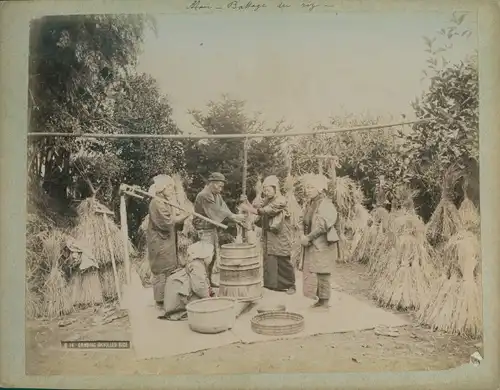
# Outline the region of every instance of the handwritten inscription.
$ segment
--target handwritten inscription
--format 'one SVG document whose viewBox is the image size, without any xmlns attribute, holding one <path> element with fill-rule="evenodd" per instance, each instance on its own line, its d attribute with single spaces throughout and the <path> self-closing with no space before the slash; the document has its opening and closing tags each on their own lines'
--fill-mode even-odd
<svg viewBox="0 0 500 390">
<path fill-rule="evenodd" d="M 237 11 L 258 11 L 264 8 L 268 8 L 268 4 L 255 2 L 251 0 L 233 0 L 227 3 L 225 7 L 217 6 L 212 6 L 208 0 L 204 0 L 205 2 L 201 0 L 193 0 L 187 7 L 187 9 L 196 11 L 203 10 L 208 10 L 215 9 L 219 10 L 226 9 Z M 314 11 L 317 8 L 322 6 L 327 7 L 336 7 L 332 4 L 324 4 L 322 5 L 317 3 L 313 0 L 307 0 L 300 3 L 300 8 L 304 9 L 310 12 Z M 275 6 L 279 9 L 291 8 L 292 5 L 283 0 L 282 0 Z"/>
<path fill-rule="evenodd" d="M 202 4 L 200 0 L 196 0 L 194 1 L 188 5 L 187 9 L 197 10 L 208 9 L 212 9 L 212 6 L 208 4 Z"/>
<path fill-rule="evenodd" d="M 247 10 L 258 11 L 262 8 L 266 8 L 267 6 L 266 4 L 262 3 L 255 3 L 251 1 L 245 2 L 236 1 L 232 1 L 227 4 L 227 8 L 229 9 L 236 10 Z"/>
<path fill-rule="evenodd" d="M 283 8 L 287 8 L 291 7 L 291 5 L 283 2 L 280 2 L 278 6 L 278 8 L 283 9 Z"/>
<path fill-rule="evenodd" d="M 300 7 L 308 9 L 310 11 L 312 11 L 319 6 L 319 4 L 310 1 L 306 2 L 302 2 Z"/>
</svg>

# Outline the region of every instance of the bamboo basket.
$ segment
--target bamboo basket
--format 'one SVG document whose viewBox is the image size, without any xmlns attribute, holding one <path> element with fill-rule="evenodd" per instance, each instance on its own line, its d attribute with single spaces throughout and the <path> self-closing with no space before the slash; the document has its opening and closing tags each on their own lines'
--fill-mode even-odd
<svg viewBox="0 0 500 390">
<path fill-rule="evenodd" d="M 252 318 L 251 323 L 251 327 L 254 332 L 263 335 L 278 336 L 282 336 L 296 334 L 304 330 L 305 324 L 304 317 L 301 315 L 296 313 L 277 311 L 272 311 L 259 314 Z"/>
</svg>

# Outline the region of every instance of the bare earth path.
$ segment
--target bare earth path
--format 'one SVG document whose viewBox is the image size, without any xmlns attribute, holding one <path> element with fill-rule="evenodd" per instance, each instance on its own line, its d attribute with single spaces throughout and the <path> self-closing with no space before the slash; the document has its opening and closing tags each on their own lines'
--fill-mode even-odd
<svg viewBox="0 0 500 390">
<path fill-rule="evenodd" d="M 306 338 L 244 345 L 236 344 L 206 351 L 168 358 L 136 361 L 132 350 L 75 350 L 61 349 L 60 341 L 80 337 L 84 340 L 130 340 L 128 318 L 123 318 L 105 325 L 93 324 L 95 317 L 91 309 L 69 316 L 77 321 L 66 327 L 60 328 L 57 321 L 31 321 L 27 323 L 26 346 L 26 374 L 31 375 L 92 375 L 115 374 L 220 374 L 265 372 L 272 373 L 301 372 L 305 373 L 332 372 L 434 370 L 449 369 L 468 362 L 471 354 L 476 351 L 482 352 L 482 348 L 478 341 L 470 341 L 415 326 L 400 328 L 398 337 L 380 336 L 373 330 L 316 336 Z M 369 300 L 369 280 L 362 265 L 341 265 L 334 279 L 343 291 L 361 299 Z"/>
</svg>

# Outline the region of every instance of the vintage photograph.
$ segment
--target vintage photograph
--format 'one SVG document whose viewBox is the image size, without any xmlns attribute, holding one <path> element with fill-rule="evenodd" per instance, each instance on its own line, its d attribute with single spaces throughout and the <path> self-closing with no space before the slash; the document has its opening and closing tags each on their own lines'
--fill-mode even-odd
<svg viewBox="0 0 500 390">
<path fill-rule="evenodd" d="M 484 357 L 479 194 L 479 103 L 477 14 L 472 12 L 317 12 L 314 6 L 298 5 L 300 12 L 266 13 L 262 4 L 233 2 L 231 15 L 201 12 L 212 6 L 197 1 L 188 6 L 190 14 L 96 14 L 48 16 L 31 20 L 29 45 L 27 199 L 25 312 L 26 375 L 149 375 L 431 371 L 480 364 Z"/>
</svg>

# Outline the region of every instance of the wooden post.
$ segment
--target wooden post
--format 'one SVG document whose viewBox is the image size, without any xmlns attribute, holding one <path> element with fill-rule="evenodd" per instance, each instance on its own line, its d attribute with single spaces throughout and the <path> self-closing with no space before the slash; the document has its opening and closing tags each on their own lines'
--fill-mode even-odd
<svg viewBox="0 0 500 390">
<path fill-rule="evenodd" d="M 129 254 L 129 243 L 127 218 L 126 203 L 125 195 L 122 194 L 120 198 L 120 217 L 122 236 L 124 248 L 124 261 L 126 277 L 126 283 L 130 285 L 131 279 L 131 272 Z"/>
<path fill-rule="evenodd" d="M 108 247 L 110 252 L 111 257 L 114 276 L 115 283 L 115 287 L 116 289 L 119 302 L 121 304 L 122 298 L 121 300 L 121 295 L 119 283 L 119 276 L 117 270 L 114 252 L 111 240 L 111 234 L 110 232 L 108 218 L 106 214 L 102 214 L 104 219 L 107 238 Z"/>
</svg>

